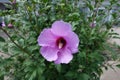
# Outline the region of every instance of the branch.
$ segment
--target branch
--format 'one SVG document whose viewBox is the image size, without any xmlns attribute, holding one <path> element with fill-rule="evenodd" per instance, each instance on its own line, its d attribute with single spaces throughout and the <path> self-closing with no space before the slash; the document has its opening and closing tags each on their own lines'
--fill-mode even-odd
<svg viewBox="0 0 120 80">
<path fill-rule="evenodd" d="M 0 25 L 0 28 L 10 39 L 14 44 L 24 52 L 28 54 L 29 55 L 30 55 L 28 51 L 27 51 L 15 42 L 12 38 L 8 33 L 6 30 L 4 30 Z"/>
</svg>

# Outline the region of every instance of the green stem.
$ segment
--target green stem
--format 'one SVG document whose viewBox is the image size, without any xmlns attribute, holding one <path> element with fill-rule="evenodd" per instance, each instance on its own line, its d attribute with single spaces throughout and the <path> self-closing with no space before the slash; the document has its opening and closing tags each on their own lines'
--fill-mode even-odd
<svg viewBox="0 0 120 80">
<path fill-rule="evenodd" d="M 31 15 L 28 10 L 27 7 L 28 3 L 27 1 L 25 5 L 24 3 L 24 9 L 27 17 L 28 15 L 30 21 L 31 23 Z M 33 29 L 33 31 L 34 29 L 37 34 L 38 34 L 38 32 L 36 26 L 35 28 L 36 24 Z M 35 17 L 37 17 L 36 14 Z M 34 13 L 35 13 L 35 12 L 34 11 Z M 38 24 L 38 21 L 37 22 Z"/>
<path fill-rule="evenodd" d="M 99 6 L 98 2 L 99 3 L 100 2 L 95 1 L 95 3 L 94 7 L 96 8 L 95 12 L 93 12 L 93 23 L 95 21 L 97 13 Z"/>
<path fill-rule="evenodd" d="M 35 25 L 35 29 L 36 33 L 40 33 L 39 32 L 37 28 L 38 26 L 38 21 L 37 14 L 36 16 L 35 10 L 33 11 L 35 16 L 35 20 L 37 25 Z"/>
</svg>

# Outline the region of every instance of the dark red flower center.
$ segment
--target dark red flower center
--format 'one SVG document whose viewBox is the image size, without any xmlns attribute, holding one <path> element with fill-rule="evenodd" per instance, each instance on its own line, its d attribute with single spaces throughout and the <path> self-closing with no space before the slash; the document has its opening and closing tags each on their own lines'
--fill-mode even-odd
<svg viewBox="0 0 120 80">
<path fill-rule="evenodd" d="M 66 44 L 66 40 L 63 38 L 61 37 L 57 39 L 56 44 L 59 49 L 63 48 L 63 46 L 64 48 Z"/>
</svg>

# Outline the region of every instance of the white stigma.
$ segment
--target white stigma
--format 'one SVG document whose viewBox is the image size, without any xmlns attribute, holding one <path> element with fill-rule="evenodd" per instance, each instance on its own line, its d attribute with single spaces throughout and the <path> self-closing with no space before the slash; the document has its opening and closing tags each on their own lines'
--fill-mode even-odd
<svg viewBox="0 0 120 80">
<path fill-rule="evenodd" d="M 59 42 L 58 47 L 60 50 L 63 46 L 63 43 Z"/>
</svg>

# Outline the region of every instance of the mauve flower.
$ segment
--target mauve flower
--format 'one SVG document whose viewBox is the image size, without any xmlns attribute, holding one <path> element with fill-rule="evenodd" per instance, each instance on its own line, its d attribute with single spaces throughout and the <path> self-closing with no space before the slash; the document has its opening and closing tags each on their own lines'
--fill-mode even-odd
<svg viewBox="0 0 120 80">
<path fill-rule="evenodd" d="M 12 3 L 12 4 L 16 4 L 16 0 L 13 0 Z"/>
<path fill-rule="evenodd" d="M 90 22 L 90 27 L 92 27 L 92 28 L 96 26 L 96 21 L 95 21 L 91 23 Z"/>
<path fill-rule="evenodd" d="M 0 24 L 3 28 L 4 27 L 6 26 L 4 21 L 2 21 L 2 23 Z"/>
<path fill-rule="evenodd" d="M 4 20 L 2 23 L 3 28 L 4 27 L 6 26 Z"/>
<path fill-rule="evenodd" d="M 13 26 L 10 22 L 8 25 L 8 28 L 13 28 Z"/>
<path fill-rule="evenodd" d="M 78 52 L 79 39 L 77 35 L 72 31 L 72 26 L 70 24 L 63 21 L 56 21 L 52 24 L 52 28 L 44 29 L 41 33 L 38 38 L 38 43 L 41 47 L 42 46 L 40 50 L 42 56 L 48 61 L 53 61 L 56 63 L 54 64 L 66 63 L 66 64 L 70 62 L 73 58 L 73 54 L 77 52 Z"/>
</svg>

